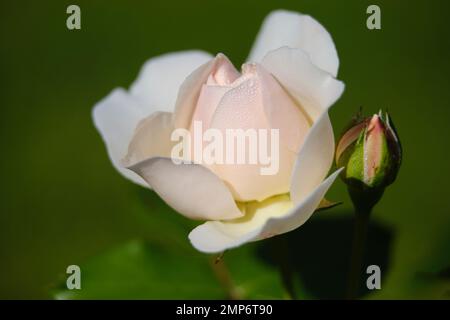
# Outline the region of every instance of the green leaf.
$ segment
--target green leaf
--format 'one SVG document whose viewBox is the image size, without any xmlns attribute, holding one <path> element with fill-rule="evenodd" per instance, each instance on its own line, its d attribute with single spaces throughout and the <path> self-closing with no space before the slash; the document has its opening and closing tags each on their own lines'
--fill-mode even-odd
<svg viewBox="0 0 450 320">
<path fill-rule="evenodd" d="M 283 290 L 279 281 L 277 270 L 262 263 L 254 254 L 253 245 L 241 248 L 228 253 L 214 264 L 215 257 L 198 253 L 187 255 L 173 252 L 156 245 L 145 243 L 141 241 L 133 241 L 93 258 L 81 267 L 81 290 L 67 290 L 64 280 L 54 292 L 53 296 L 57 299 L 222 299 L 230 297 L 230 292 L 233 291 L 232 297 L 240 299 L 271 299 L 283 297 Z"/>
<path fill-rule="evenodd" d="M 58 299 L 194 299 L 198 298 L 209 299 L 224 298 L 225 294 L 214 275 L 206 259 L 198 256 L 189 256 L 177 254 L 167 250 L 162 247 L 137 241 L 133 241 L 103 254 L 90 260 L 86 264 L 81 266 L 81 290 L 67 290 L 64 282 L 53 296 Z"/>
</svg>

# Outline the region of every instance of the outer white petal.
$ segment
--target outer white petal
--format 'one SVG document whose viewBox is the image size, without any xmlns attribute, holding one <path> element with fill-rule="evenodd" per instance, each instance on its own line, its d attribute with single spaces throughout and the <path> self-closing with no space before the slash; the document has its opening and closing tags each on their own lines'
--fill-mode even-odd
<svg viewBox="0 0 450 320">
<path fill-rule="evenodd" d="M 324 112 L 314 124 L 309 132 L 301 149 L 297 157 L 292 174 L 291 179 L 290 193 L 292 201 L 296 204 L 303 200 L 306 196 L 320 184 L 326 176 L 332 164 L 335 146 L 334 141 L 334 136 L 332 126 L 327 112 Z"/>
<path fill-rule="evenodd" d="M 130 94 L 144 102 L 147 116 L 156 111 L 164 111 L 173 112 L 177 96 L 179 89 L 185 78 L 201 65 L 207 62 L 213 58 L 210 54 L 202 51 L 181 51 L 183 52 L 168 53 L 148 60 L 143 66 L 137 78 L 130 88 Z"/>
<path fill-rule="evenodd" d="M 137 79 L 132 85 L 129 92 L 122 89 L 117 89 L 93 107 L 93 118 L 95 126 L 100 133 L 107 147 L 108 153 L 114 166 L 120 173 L 134 182 L 147 187 L 147 182 L 133 172 L 123 167 L 120 162 L 125 156 L 135 128 L 141 120 L 158 110 L 173 110 L 179 88 L 184 79 L 199 66 L 212 58 L 210 54 L 200 51 L 187 51 L 183 52 L 172 53 L 153 58 L 145 63 Z"/>
<path fill-rule="evenodd" d="M 324 181 L 302 201 L 286 212 L 284 212 L 278 208 L 272 208 L 259 210 L 248 218 L 246 217 L 229 222 L 211 221 L 205 223 L 195 228 L 189 235 L 190 241 L 197 250 L 208 253 L 222 252 L 222 251 L 239 246 L 247 242 L 259 240 L 291 231 L 297 228 L 307 221 L 315 210 L 324 196 L 326 192 L 334 181 L 341 170 L 337 170 Z M 281 207 L 289 207 L 289 203 L 283 203 Z"/>
<path fill-rule="evenodd" d="M 297 101 L 311 118 L 313 122 L 337 100 L 341 95 L 344 89 L 344 85 L 341 81 L 337 80 L 330 74 L 315 66 L 311 61 L 306 53 L 299 49 L 293 49 L 286 47 L 282 47 L 267 54 L 261 64 L 270 72 L 274 75 L 283 86 Z"/>
<path fill-rule="evenodd" d="M 140 102 L 133 98 L 124 89 L 115 89 L 106 97 L 95 105 L 93 109 L 93 120 L 96 127 L 100 133 L 106 145 L 107 150 L 114 167 L 125 177 L 143 186 L 147 186 L 147 184 L 143 179 L 133 172 L 125 168 L 121 164 L 121 160 L 127 152 L 129 142 L 130 142 L 135 128 L 141 119 L 145 117 L 144 109 Z"/>
<path fill-rule="evenodd" d="M 230 192 L 223 182 L 213 173 L 208 169 L 200 165 L 194 164 L 174 164 L 170 158 L 155 157 L 139 162 L 129 168 L 144 178 L 155 191 L 164 201 L 181 214 L 192 219 L 214 220 L 225 219 L 233 219 L 242 216 L 242 212 L 237 207 Z"/>
<path fill-rule="evenodd" d="M 322 25 L 310 16 L 282 10 L 277 10 L 268 15 L 263 24 L 252 49 L 249 57 L 249 61 L 260 62 L 269 51 L 277 49 L 284 46 L 301 49 L 307 53 L 314 64 L 318 67 L 328 72 L 336 77 L 339 65 L 339 60 L 334 43 L 330 35 Z"/>
<path fill-rule="evenodd" d="M 168 112 L 156 112 L 141 120 L 134 131 L 134 134 L 128 146 L 128 152 L 122 161 L 123 166 L 127 167 L 152 157 L 170 157 L 172 148 L 176 142 L 171 141 L 171 135 L 173 131 L 173 114 Z"/>
</svg>

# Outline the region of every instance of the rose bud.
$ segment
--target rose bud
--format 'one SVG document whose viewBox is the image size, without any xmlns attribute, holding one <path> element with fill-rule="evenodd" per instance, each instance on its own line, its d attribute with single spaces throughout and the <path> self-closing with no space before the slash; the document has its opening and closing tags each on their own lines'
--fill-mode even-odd
<svg viewBox="0 0 450 320">
<path fill-rule="evenodd" d="M 346 167 L 341 175 L 344 182 L 348 185 L 351 197 L 357 207 L 363 206 L 370 210 L 380 198 L 385 188 L 389 185 L 394 182 L 400 167 L 402 155 L 401 145 L 398 136 L 388 113 L 383 114 L 381 111 L 370 118 L 356 119 L 345 132 L 339 141 L 336 151 L 336 162 L 338 167 Z"/>
</svg>

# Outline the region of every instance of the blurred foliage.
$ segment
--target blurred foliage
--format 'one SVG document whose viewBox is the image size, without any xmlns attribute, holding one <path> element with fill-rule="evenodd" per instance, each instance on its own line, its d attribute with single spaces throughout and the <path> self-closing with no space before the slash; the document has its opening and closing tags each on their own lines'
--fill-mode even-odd
<svg viewBox="0 0 450 320">
<path fill-rule="evenodd" d="M 280 7 L 310 14 L 319 20 L 333 35 L 341 61 L 339 76 L 346 84 L 346 91 L 330 112 L 337 134 L 362 104 L 367 114 L 386 107 L 394 118 L 404 149 L 404 161 L 397 181 L 387 189 L 373 216 L 375 242 L 369 246 L 368 259 L 374 264 L 387 265 L 382 275 L 382 290 L 365 294 L 368 299 L 421 298 L 448 299 L 450 294 L 450 206 L 445 185 L 450 176 L 448 143 L 450 48 L 447 15 L 450 3 L 444 0 L 426 1 L 376 1 L 382 10 L 382 30 L 370 31 L 365 27 L 366 9 L 372 1 L 358 0 L 339 2 L 334 0 L 162 1 L 76 1 L 82 12 L 82 30 L 70 31 L 65 28 L 67 1 L 18 1 L 0 3 L 1 129 L 0 138 L 2 143 L 0 209 L 0 298 L 50 298 L 64 281 L 66 266 L 77 263 L 82 269 L 82 291 L 59 293 L 73 298 L 218 298 L 227 296 L 227 290 L 215 274 L 209 256 L 194 252 L 186 236 L 194 225 L 171 210 L 152 192 L 135 186 L 118 175 L 110 164 L 103 144 L 91 121 L 91 107 L 117 86 L 127 87 L 136 77 L 140 67 L 148 58 L 167 52 L 195 48 L 227 54 L 237 66 L 244 62 L 262 20 L 269 11 Z M 329 193 L 328 199 L 345 202 L 342 206 L 316 214 L 306 225 L 287 236 L 299 298 L 326 298 L 339 296 L 349 249 L 346 244 L 351 216 L 351 206 L 343 184 L 339 180 Z M 239 294 L 251 298 L 283 297 L 277 269 L 265 247 L 271 244 L 269 240 L 227 252 L 224 259 Z"/>
<path fill-rule="evenodd" d="M 78 290 L 68 290 L 64 281 L 62 290 L 55 294 L 56 299 L 93 299 L 97 298 L 108 299 L 118 299 L 125 298 L 144 299 L 149 298 L 158 299 L 190 299 L 202 296 L 213 298 L 225 298 L 208 268 L 208 265 L 199 259 L 188 255 L 181 255 L 176 252 L 153 246 L 147 246 L 138 242 L 132 242 L 124 246 L 95 258 L 82 267 L 82 288 Z M 180 269 L 180 263 L 184 267 Z"/>
<path fill-rule="evenodd" d="M 94 298 L 111 299 L 200 299 L 251 298 L 264 299 L 284 297 L 277 273 L 257 258 L 254 254 L 254 245 L 226 253 L 225 256 L 201 254 L 191 247 L 186 236 L 187 231 L 193 227 L 192 223 L 180 217 L 167 206 L 152 192 L 135 189 L 141 196 L 137 201 L 152 208 L 152 214 L 143 215 L 139 221 L 149 227 L 147 241 L 133 240 L 94 257 L 81 266 L 82 290 L 66 290 L 66 274 L 61 274 L 60 284 L 50 289 L 57 299 L 90 299 Z"/>
</svg>

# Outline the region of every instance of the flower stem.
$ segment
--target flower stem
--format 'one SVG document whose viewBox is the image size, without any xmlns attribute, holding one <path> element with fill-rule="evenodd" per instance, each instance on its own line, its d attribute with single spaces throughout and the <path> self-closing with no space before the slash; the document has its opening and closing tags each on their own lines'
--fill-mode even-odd
<svg viewBox="0 0 450 320">
<path fill-rule="evenodd" d="M 370 215 L 370 209 L 366 209 L 356 208 L 355 212 L 356 211 L 354 223 L 354 231 L 353 238 L 352 251 L 350 263 L 350 268 L 348 278 L 347 299 L 357 299 L 360 283 L 362 270 L 362 266 L 364 258 L 364 252 L 367 235 L 369 219 Z"/>
<path fill-rule="evenodd" d="M 223 257 L 223 253 L 217 257 L 210 260 L 210 264 L 217 278 L 224 290 L 227 296 L 227 299 L 234 300 L 238 300 L 242 299 L 241 294 L 238 289 L 235 285 Z"/>
</svg>

